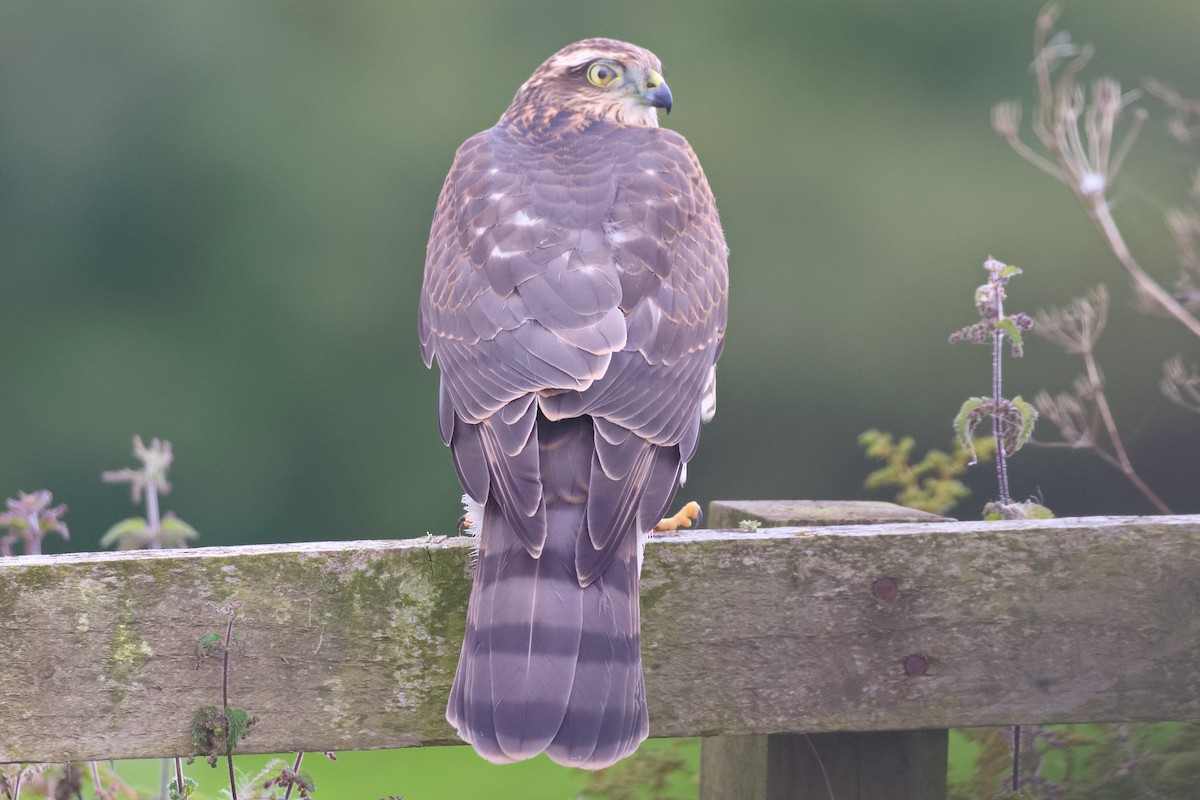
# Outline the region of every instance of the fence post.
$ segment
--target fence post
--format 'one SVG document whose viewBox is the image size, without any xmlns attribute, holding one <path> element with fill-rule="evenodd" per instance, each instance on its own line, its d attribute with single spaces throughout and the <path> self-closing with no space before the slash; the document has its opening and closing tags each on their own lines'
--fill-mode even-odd
<svg viewBox="0 0 1200 800">
<path fill-rule="evenodd" d="M 947 789 L 947 757 L 948 729 L 873 732 L 789 733 L 709 737 L 702 740 L 700 800 L 872 800 L 885 797 L 891 800 L 945 800 Z M 745 519 L 763 526 L 810 526 L 935 521 L 942 518 L 886 503 L 868 502 L 758 501 L 714 501 L 710 506 L 708 525 L 713 528 L 737 528 Z"/>
</svg>

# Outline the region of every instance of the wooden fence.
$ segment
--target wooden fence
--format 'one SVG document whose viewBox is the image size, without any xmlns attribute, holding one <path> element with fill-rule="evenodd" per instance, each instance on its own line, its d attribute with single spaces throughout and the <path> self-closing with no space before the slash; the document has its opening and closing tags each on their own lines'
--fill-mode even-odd
<svg viewBox="0 0 1200 800">
<path fill-rule="evenodd" d="M 1200 516 L 1089 518 L 987 523 L 946 521 L 884 504 L 719 502 L 710 509 L 708 530 L 656 538 L 647 546 L 642 585 L 643 645 L 652 736 L 702 736 L 702 800 L 827 798 L 826 776 L 838 800 L 945 798 L 947 728 L 1073 722 L 1176 720 L 1200 722 Z M 189 754 L 188 725 L 195 709 L 220 701 L 220 665 L 196 657 L 199 637 L 224 630 L 223 604 L 239 603 L 244 617 L 235 628 L 244 644 L 232 659 L 229 702 L 259 717 L 238 752 L 353 750 L 455 743 L 442 714 L 462 635 L 468 588 L 468 542 L 458 537 L 0 558 L 0 762 L 160 757 Z M 758 531 L 736 530 L 741 520 L 760 520 Z"/>
</svg>

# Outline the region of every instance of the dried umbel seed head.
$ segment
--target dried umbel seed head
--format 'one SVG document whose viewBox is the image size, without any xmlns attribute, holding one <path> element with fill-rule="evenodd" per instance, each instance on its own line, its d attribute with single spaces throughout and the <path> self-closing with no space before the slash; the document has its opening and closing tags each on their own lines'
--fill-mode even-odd
<svg viewBox="0 0 1200 800">
<path fill-rule="evenodd" d="M 1107 288 L 1102 284 L 1095 287 L 1082 297 L 1074 299 L 1064 307 L 1038 311 L 1035 315 L 1034 333 L 1053 341 L 1070 353 L 1085 353 L 1092 352 L 1106 325 L 1110 299 Z"/>
</svg>

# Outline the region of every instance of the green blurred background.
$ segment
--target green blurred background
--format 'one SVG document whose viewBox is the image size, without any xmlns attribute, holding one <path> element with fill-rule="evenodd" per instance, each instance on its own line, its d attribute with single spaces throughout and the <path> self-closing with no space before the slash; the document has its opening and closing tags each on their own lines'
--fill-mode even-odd
<svg viewBox="0 0 1200 800">
<path fill-rule="evenodd" d="M 548 54 L 570 41 L 597 34 L 633 40 L 659 53 L 677 102 L 667 124 L 690 138 L 713 184 L 731 248 L 732 296 L 717 415 L 690 470 L 688 498 L 859 498 L 869 469 L 855 439 L 868 426 L 917 435 L 920 447 L 948 447 L 951 418 L 965 396 L 989 393 L 989 351 L 945 342 L 949 332 L 973 319 L 971 298 L 989 254 L 1027 270 L 1010 288 L 1011 311 L 1061 304 L 1100 280 L 1111 285 L 1115 309 L 1099 355 L 1137 467 L 1177 511 L 1200 511 L 1200 425 L 1157 393 L 1161 360 L 1176 352 L 1195 363 L 1197 344 L 1172 323 L 1133 312 L 1126 280 L 1067 191 L 1017 157 L 990 130 L 989 109 L 999 99 L 1032 97 L 1030 38 L 1039 1 L 812 0 L 808 2 L 652 3 L 300 2 L 12 2 L 0 6 L 0 377 L 0 495 L 47 486 L 70 507 L 71 548 L 92 549 L 109 524 L 132 513 L 125 489 L 100 483 L 100 471 L 128 465 L 133 433 L 174 442 L 176 490 L 164 503 L 201 531 L 203 544 L 408 536 L 454 529 L 460 490 L 436 430 L 436 377 L 417 356 L 415 313 L 427 232 L 437 192 L 459 142 L 496 121 L 517 87 Z M 1088 78 L 1110 73 L 1131 87 L 1151 75 L 1200 96 L 1200 4 L 1192 0 L 1068 3 L 1061 25 L 1099 48 Z M 1161 211 L 1182 201 L 1197 156 L 1168 141 L 1163 107 L 1149 99 L 1151 117 L 1114 193 L 1118 218 L 1149 269 L 1170 286 L 1177 269 Z M 1030 449 L 1013 462 L 1015 495 L 1039 495 L 1061 515 L 1149 510 L 1119 478 L 1085 454 Z M 1024 360 L 1007 367 L 1009 394 L 1068 388 L 1081 365 L 1035 338 Z M 960 513 L 972 518 L 995 491 L 990 467 L 970 477 L 977 492 Z"/>
</svg>

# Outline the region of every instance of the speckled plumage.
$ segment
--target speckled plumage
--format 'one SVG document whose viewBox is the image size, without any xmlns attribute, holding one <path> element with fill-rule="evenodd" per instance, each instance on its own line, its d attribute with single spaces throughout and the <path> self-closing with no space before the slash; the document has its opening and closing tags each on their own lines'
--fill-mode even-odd
<svg viewBox="0 0 1200 800">
<path fill-rule="evenodd" d="M 462 653 L 446 715 L 462 736 L 490 761 L 525 759 L 544 751 L 560 763 L 589 768 L 604 767 L 632 752 L 648 733 L 639 644 L 637 539 L 661 518 L 695 449 L 700 422 L 710 416 L 717 363 L 724 339 L 727 291 L 726 247 L 711 193 L 699 163 L 683 136 L 657 126 L 656 110 L 646 99 L 660 78 L 658 58 L 640 47 L 612 40 L 591 38 L 562 49 L 535 71 L 495 126 L 468 139 L 459 149 L 439 199 L 429 241 L 418 324 L 425 363 L 437 360 L 441 374 L 440 428 L 465 491 L 484 508 L 480 546 Z M 598 88 L 587 81 L 586 67 L 599 58 L 618 66 L 621 84 Z"/>
</svg>

